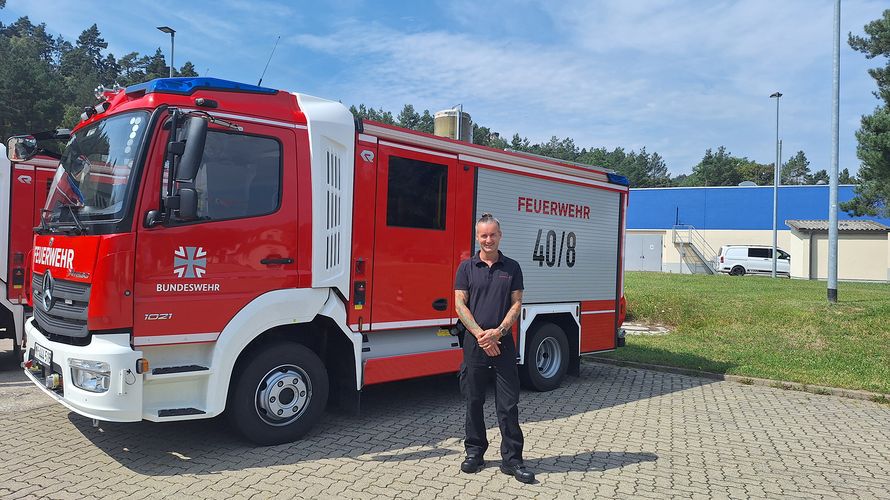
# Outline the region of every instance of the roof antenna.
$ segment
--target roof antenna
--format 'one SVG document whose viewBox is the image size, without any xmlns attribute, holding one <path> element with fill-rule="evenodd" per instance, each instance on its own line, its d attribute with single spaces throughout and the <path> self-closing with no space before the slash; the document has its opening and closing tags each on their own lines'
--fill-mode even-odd
<svg viewBox="0 0 890 500">
<path fill-rule="evenodd" d="M 259 80 L 257 86 L 261 86 L 262 80 L 270 62 L 276 48 L 280 39 L 280 35 L 279 35 L 276 40 L 276 41 L 268 60 Z"/>
</svg>

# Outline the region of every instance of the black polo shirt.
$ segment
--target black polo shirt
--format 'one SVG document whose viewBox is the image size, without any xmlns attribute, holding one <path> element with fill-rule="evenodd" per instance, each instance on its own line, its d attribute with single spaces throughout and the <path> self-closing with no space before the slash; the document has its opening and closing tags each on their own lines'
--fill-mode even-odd
<svg viewBox="0 0 890 500">
<path fill-rule="evenodd" d="M 457 271 L 455 281 L 455 290 L 464 290 L 469 292 L 467 304 L 470 311 L 478 325 L 484 330 L 498 327 L 506 316 L 511 306 L 511 292 L 524 289 L 522 271 L 518 262 L 505 256 L 499 251 L 499 259 L 490 267 L 480 259 L 478 251 L 471 259 L 461 262 Z"/>
</svg>

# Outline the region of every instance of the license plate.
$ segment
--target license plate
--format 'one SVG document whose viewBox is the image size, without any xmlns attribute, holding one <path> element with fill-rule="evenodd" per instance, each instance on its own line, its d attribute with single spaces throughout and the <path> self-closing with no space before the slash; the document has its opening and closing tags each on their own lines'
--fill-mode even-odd
<svg viewBox="0 0 890 500">
<path fill-rule="evenodd" d="M 51 368 L 52 364 L 52 351 L 40 345 L 35 343 L 34 351 L 34 355 L 35 359 L 43 365 Z"/>
</svg>

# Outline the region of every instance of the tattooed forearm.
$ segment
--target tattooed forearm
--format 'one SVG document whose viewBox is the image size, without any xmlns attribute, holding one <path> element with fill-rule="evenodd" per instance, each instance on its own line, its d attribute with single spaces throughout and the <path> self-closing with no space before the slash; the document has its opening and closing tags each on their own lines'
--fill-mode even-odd
<svg viewBox="0 0 890 500">
<path fill-rule="evenodd" d="M 511 328 L 518 319 L 521 311 L 522 297 L 523 293 L 522 290 L 518 290 L 511 293 L 511 306 L 505 318 L 500 325 L 501 328 L 508 330 Z"/>
<path fill-rule="evenodd" d="M 463 290 L 455 290 L 455 308 L 460 320 L 470 333 L 476 336 L 483 332 L 482 328 L 477 324 L 466 304 L 468 297 L 468 292 Z"/>
</svg>

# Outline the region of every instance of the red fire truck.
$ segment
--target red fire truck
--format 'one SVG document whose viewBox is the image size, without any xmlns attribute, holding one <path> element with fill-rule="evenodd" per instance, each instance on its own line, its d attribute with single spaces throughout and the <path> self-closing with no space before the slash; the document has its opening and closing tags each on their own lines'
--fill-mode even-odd
<svg viewBox="0 0 890 500">
<path fill-rule="evenodd" d="M 33 246 L 33 318 L 26 322 L 24 372 L 50 396 L 85 417 L 113 421 L 170 421 L 213 417 L 224 412 L 247 438 L 263 445 L 297 439 L 319 419 L 327 403 L 357 411 L 361 389 L 368 385 L 457 371 L 463 353 L 450 330 L 458 323 L 452 302 L 455 267 L 474 252 L 474 220 L 485 211 L 499 217 L 504 235 L 502 250 L 522 264 L 526 288 L 521 318 L 515 331 L 523 380 L 530 389 L 549 390 L 558 386 L 566 373 L 578 373 L 582 354 L 614 349 L 623 344 L 623 239 L 628 190 L 626 178 L 603 170 L 520 153 L 507 152 L 373 122 L 356 120 L 340 102 L 211 78 L 158 79 L 114 92 L 84 115 L 62 157 Z"/>
<path fill-rule="evenodd" d="M 9 161 L 8 156 L 18 159 L 13 151 L 7 156 L 5 146 L 0 145 L 3 154 L 0 158 L 0 330 L 0 335 L 14 340 L 14 350 L 17 357 L 20 349 L 25 318 L 29 315 L 29 255 L 32 243 L 34 226 L 38 224 L 41 210 L 44 206 L 51 181 L 57 169 L 59 159 L 36 145 L 38 140 L 64 140 L 68 130 L 57 130 L 30 135 L 35 156 L 26 161 Z"/>
</svg>

